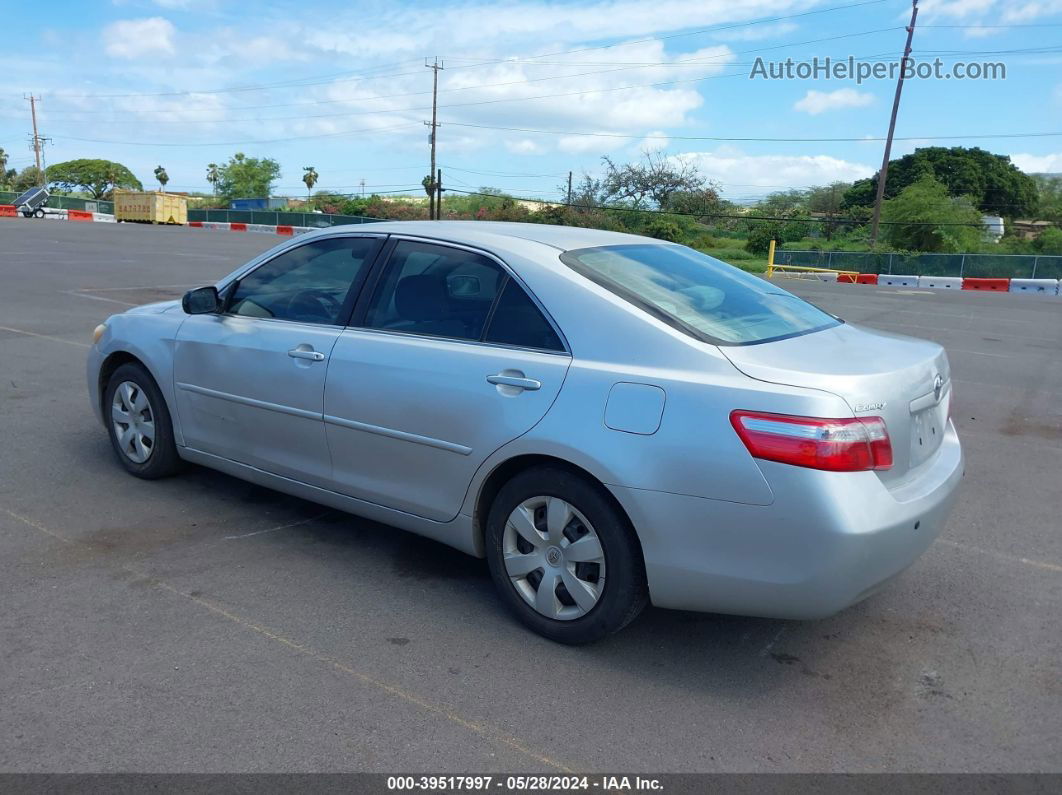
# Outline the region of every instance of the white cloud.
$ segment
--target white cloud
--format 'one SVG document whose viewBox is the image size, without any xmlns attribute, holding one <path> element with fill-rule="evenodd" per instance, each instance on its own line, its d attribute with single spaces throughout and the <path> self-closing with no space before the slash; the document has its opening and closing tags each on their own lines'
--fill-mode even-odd
<svg viewBox="0 0 1062 795">
<path fill-rule="evenodd" d="M 514 154 L 526 155 L 542 153 L 543 148 L 539 143 L 527 138 L 511 140 L 505 140 L 505 146 L 508 151 Z"/>
<path fill-rule="evenodd" d="M 686 52 L 668 53 L 659 39 L 628 45 L 623 62 L 640 64 L 637 69 L 617 65 L 613 58 L 595 51 L 537 60 L 513 56 L 471 70 L 451 63 L 439 75 L 439 112 L 444 127 L 439 140 L 454 138 L 450 131 L 464 124 L 550 130 L 575 130 L 638 136 L 650 131 L 688 124 L 691 113 L 705 102 L 696 83 L 656 84 L 699 79 L 720 73 L 735 55 L 726 45 L 717 45 Z M 427 117 L 431 100 L 422 65 L 416 64 L 389 78 L 343 78 L 315 90 L 313 97 L 328 102 L 319 113 L 367 118 L 378 113 L 391 123 L 404 122 L 415 124 Z M 558 150 L 568 153 L 603 152 L 631 145 L 630 139 L 586 136 L 534 136 L 538 152 Z M 460 132 L 485 145 L 499 139 L 499 132 L 464 128 Z"/>
<path fill-rule="evenodd" d="M 827 111 L 858 107 L 864 107 L 872 104 L 874 99 L 873 95 L 850 88 L 845 88 L 829 92 L 810 90 L 799 100 L 793 106 L 794 110 L 805 112 L 812 115 L 817 115 Z"/>
<path fill-rule="evenodd" d="M 1062 173 L 1062 153 L 1053 153 L 1045 155 L 1036 155 L 1020 153 L 1010 155 L 1013 163 L 1025 173 Z"/>
<path fill-rule="evenodd" d="M 712 151 L 677 154 L 676 159 L 693 163 L 709 178 L 720 183 L 723 196 L 734 197 L 765 194 L 782 187 L 799 187 L 828 184 L 835 181 L 852 181 L 870 176 L 877 170 L 873 166 L 844 160 L 828 155 L 782 155 L 778 154 L 752 155 L 732 146 L 721 146 Z"/>
<path fill-rule="evenodd" d="M 920 16 L 924 19 L 949 18 L 963 20 L 973 16 L 984 14 L 1003 4 L 1000 0 L 924 0 L 920 6 Z M 910 9 L 906 8 L 900 15 L 906 18 L 910 17 Z"/>
<path fill-rule="evenodd" d="M 105 50 L 108 55 L 119 58 L 131 59 L 160 54 L 169 55 L 175 53 L 174 40 L 176 29 L 169 21 L 161 16 L 141 19 L 116 21 L 103 29 L 102 36 Z"/>
<path fill-rule="evenodd" d="M 1027 24 L 1043 17 L 1062 12 L 1062 0 L 924 0 L 920 7 L 920 19 L 929 22 L 959 23 L 973 25 L 983 25 L 987 27 L 970 27 L 962 32 L 966 37 L 977 38 L 1000 34 L 1004 29 L 990 27 L 999 24 Z M 906 10 L 899 15 L 906 20 L 910 14 Z"/>
</svg>

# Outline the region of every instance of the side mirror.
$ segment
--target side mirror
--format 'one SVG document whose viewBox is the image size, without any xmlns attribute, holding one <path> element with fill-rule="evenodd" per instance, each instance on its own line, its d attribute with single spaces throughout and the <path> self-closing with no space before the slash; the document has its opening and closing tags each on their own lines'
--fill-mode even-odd
<svg viewBox="0 0 1062 795">
<path fill-rule="evenodd" d="M 202 314 L 217 313 L 221 311 L 221 301 L 217 290 L 213 285 L 190 290 L 182 297 L 182 307 L 185 313 L 193 315 Z"/>
</svg>

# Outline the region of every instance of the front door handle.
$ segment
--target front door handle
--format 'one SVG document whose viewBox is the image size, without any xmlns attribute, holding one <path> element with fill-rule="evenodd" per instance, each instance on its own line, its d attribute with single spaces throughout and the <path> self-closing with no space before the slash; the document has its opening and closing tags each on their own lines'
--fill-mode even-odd
<svg viewBox="0 0 1062 795">
<path fill-rule="evenodd" d="M 541 382 L 537 380 L 521 376 L 516 376 L 499 373 L 501 374 L 489 375 L 486 378 L 487 382 L 493 384 L 514 387 L 529 391 L 539 390 L 541 387 Z"/>
<path fill-rule="evenodd" d="M 299 347 L 287 351 L 289 357 L 317 362 L 324 361 L 325 357 L 325 354 L 313 350 Z"/>
</svg>

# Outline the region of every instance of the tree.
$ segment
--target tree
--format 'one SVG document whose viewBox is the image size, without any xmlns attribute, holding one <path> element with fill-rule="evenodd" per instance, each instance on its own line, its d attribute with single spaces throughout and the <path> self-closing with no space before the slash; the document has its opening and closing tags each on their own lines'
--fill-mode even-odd
<svg viewBox="0 0 1062 795">
<path fill-rule="evenodd" d="M 433 196 L 434 196 L 437 184 L 433 175 L 430 174 L 425 176 L 421 183 L 429 199 L 429 206 L 433 201 Z"/>
<path fill-rule="evenodd" d="M 675 213 L 692 216 L 708 221 L 712 221 L 712 216 L 731 214 L 735 209 L 733 204 L 721 198 L 716 187 L 712 184 L 697 190 L 684 190 L 676 191 L 670 195 L 662 209 Z"/>
<path fill-rule="evenodd" d="M 778 244 L 800 240 L 807 236 L 809 229 L 809 220 L 806 216 L 795 214 L 787 220 L 751 221 L 745 246 L 746 250 L 759 256 L 765 256 L 769 250 L 769 244 L 772 239 Z"/>
<path fill-rule="evenodd" d="M 981 214 L 968 197 L 951 197 L 947 187 L 927 173 L 901 192 L 898 196 L 883 203 L 882 218 L 884 227 L 883 240 L 889 245 L 901 249 L 928 252 L 962 252 L 977 247 L 983 241 L 984 229 Z"/>
<path fill-rule="evenodd" d="M 0 174 L 5 174 L 8 161 L 8 156 L 4 149 L 0 146 Z"/>
<path fill-rule="evenodd" d="M 807 208 L 807 196 L 804 190 L 796 189 L 790 190 L 779 191 L 768 194 L 765 198 L 756 203 L 755 208 L 757 214 L 767 216 L 783 216 Z"/>
<path fill-rule="evenodd" d="M 884 198 L 895 198 L 905 189 L 928 174 L 944 185 L 951 197 L 968 196 L 976 207 L 986 213 L 1015 217 L 1035 213 L 1038 198 L 1036 181 L 1016 167 L 1008 156 L 993 154 L 979 148 L 951 147 L 927 147 L 890 162 Z M 873 203 L 877 187 L 877 174 L 872 178 L 858 181 L 844 194 L 843 207 L 866 206 Z"/>
<path fill-rule="evenodd" d="M 11 186 L 14 191 L 18 193 L 22 193 L 30 188 L 43 185 L 45 180 L 44 173 L 35 166 L 28 166 L 21 171 L 11 175 Z"/>
<path fill-rule="evenodd" d="M 154 171 L 154 175 L 159 183 L 162 190 L 165 191 L 165 185 L 168 183 L 169 179 L 167 172 L 160 164 Z"/>
<path fill-rule="evenodd" d="M 218 168 L 217 192 L 225 198 L 260 198 L 269 196 L 274 182 L 280 175 L 280 165 L 276 160 L 269 158 L 249 158 L 241 151 L 231 157 L 227 163 Z"/>
<path fill-rule="evenodd" d="M 220 180 L 220 173 L 219 166 L 215 163 L 209 163 L 207 167 L 207 173 L 206 180 L 212 184 L 214 195 L 217 195 L 218 189 L 218 184 Z"/>
<path fill-rule="evenodd" d="M 308 192 L 308 200 L 309 200 L 312 189 L 318 180 L 319 176 L 314 167 L 310 166 L 311 167 L 304 167 L 304 174 L 302 178 L 303 182 L 306 184 Z"/>
<path fill-rule="evenodd" d="M 1051 175 L 1032 175 L 1038 190 L 1038 215 L 1040 219 L 1062 222 L 1062 177 Z"/>
<path fill-rule="evenodd" d="M 687 160 L 670 158 L 659 152 L 644 151 L 643 156 L 644 162 L 630 163 L 618 167 L 607 155 L 601 158 L 607 170 L 601 181 L 601 199 L 604 204 L 620 203 L 640 207 L 650 204 L 661 208 L 666 206 L 671 196 L 680 191 L 703 191 L 707 185 L 707 181 L 700 173 L 695 164 Z"/>
<path fill-rule="evenodd" d="M 129 169 L 120 163 L 99 159 L 77 159 L 56 164 L 48 167 L 48 183 L 65 191 L 80 190 L 90 193 L 94 199 L 108 199 L 116 187 L 143 191 L 142 184 Z"/>
<path fill-rule="evenodd" d="M 1048 255 L 1062 255 L 1062 230 L 1054 227 L 1049 227 L 1042 232 L 1033 242 L 1032 247 L 1036 252 Z"/>
</svg>

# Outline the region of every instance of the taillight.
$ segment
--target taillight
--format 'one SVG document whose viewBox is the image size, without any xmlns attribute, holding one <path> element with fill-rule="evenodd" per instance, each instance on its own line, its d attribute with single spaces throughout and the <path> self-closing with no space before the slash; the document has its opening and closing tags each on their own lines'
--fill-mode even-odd
<svg viewBox="0 0 1062 795">
<path fill-rule="evenodd" d="M 730 414 L 731 423 L 753 457 L 804 467 L 830 471 L 851 471 L 885 470 L 891 468 L 893 461 L 891 444 L 884 420 L 880 417 L 826 419 L 737 410 Z"/>
</svg>

